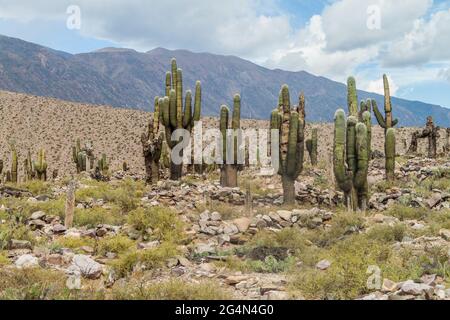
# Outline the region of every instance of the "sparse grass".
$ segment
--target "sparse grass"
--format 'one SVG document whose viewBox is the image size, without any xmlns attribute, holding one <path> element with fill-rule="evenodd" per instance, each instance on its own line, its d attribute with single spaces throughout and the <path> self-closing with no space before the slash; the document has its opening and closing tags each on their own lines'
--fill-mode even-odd
<svg viewBox="0 0 450 320">
<path fill-rule="evenodd" d="M 432 214 L 431 210 L 430 210 L 426 208 L 418 208 L 408 207 L 400 204 L 396 204 L 392 206 L 386 211 L 382 213 L 385 214 L 383 215 L 396 217 L 402 221 L 407 220 L 421 220 L 425 219 L 428 215 Z"/>
<path fill-rule="evenodd" d="M 87 201 L 90 199 L 103 199 L 104 201 L 116 204 L 122 211 L 126 213 L 137 208 L 139 204 L 139 201 L 143 194 L 146 185 L 141 181 L 134 181 L 130 179 L 120 180 L 116 186 L 106 182 L 95 182 L 89 181 L 89 187 L 77 190 L 76 195 L 76 199 L 79 201 Z"/>
<path fill-rule="evenodd" d="M 43 181 L 39 180 L 29 180 L 31 181 L 22 182 L 14 186 L 20 189 L 24 189 L 29 190 L 32 194 L 36 196 L 37 195 L 50 194 L 51 192 L 51 184 L 48 182 Z"/>
<path fill-rule="evenodd" d="M 71 290 L 67 289 L 66 284 L 66 280 L 67 276 L 62 272 L 37 268 L 15 269 L 0 269 L 0 300 L 53 300 L 76 299 L 99 299 L 103 298 L 102 292 Z"/>
<path fill-rule="evenodd" d="M 94 239 L 86 237 L 61 237 L 54 241 L 53 244 L 53 248 L 68 248 L 74 250 L 78 249 L 84 246 L 88 246 L 94 248 L 96 243 Z"/>
<path fill-rule="evenodd" d="M 316 263 L 322 259 L 327 259 L 332 263 L 329 269 L 325 271 L 318 270 L 312 265 L 307 265 L 295 276 L 291 286 L 292 291 L 299 291 L 308 299 L 352 299 L 372 291 L 367 286 L 368 279 L 371 274 L 367 272 L 369 266 L 376 266 L 380 268 L 382 272 L 382 276 L 390 279 L 394 281 L 398 281 L 406 279 L 416 279 L 423 274 L 423 270 L 420 264 L 420 261 L 414 260 L 413 256 L 409 255 L 402 256 L 393 252 L 391 247 L 382 242 L 370 240 L 365 235 L 355 235 L 330 247 L 329 249 L 320 251 L 316 257 Z"/>
<path fill-rule="evenodd" d="M 127 222 L 144 235 L 146 235 L 155 240 L 171 241 L 175 243 L 178 243 L 183 240 L 183 224 L 176 214 L 171 209 L 162 207 L 153 207 L 149 208 L 139 208 L 129 213 Z M 151 228 L 151 234 L 146 233 Z"/>
<path fill-rule="evenodd" d="M 9 241 L 13 239 L 18 240 L 24 240 L 29 241 L 32 243 L 36 243 L 35 239 L 29 230 L 26 226 L 13 220 L 9 220 L 7 224 L 0 224 L 0 250 L 6 249 L 8 247 Z"/>
<path fill-rule="evenodd" d="M 89 228 L 95 227 L 99 224 L 120 225 L 126 221 L 126 216 L 122 214 L 120 209 L 114 206 L 108 209 L 101 207 L 96 207 L 84 209 L 75 209 L 74 218 L 74 225 L 79 226 L 85 226 Z"/>
<path fill-rule="evenodd" d="M 387 243 L 397 242 L 402 240 L 406 234 L 407 229 L 404 224 L 395 224 L 394 226 L 384 225 L 377 225 L 368 230 L 367 235 L 368 238 L 374 240 Z"/>
<path fill-rule="evenodd" d="M 219 283 L 211 280 L 198 283 L 188 283 L 185 281 L 177 279 L 173 279 L 168 281 L 146 285 L 142 285 L 142 281 L 137 281 L 131 282 L 126 288 L 115 288 L 113 291 L 113 298 L 121 300 L 226 300 L 231 298 L 231 296 L 225 289 L 221 289 Z"/>
<path fill-rule="evenodd" d="M 98 242 L 97 249 L 98 254 L 104 255 L 109 252 L 112 252 L 118 254 L 124 253 L 137 244 L 126 236 L 120 235 L 116 236 L 111 236 L 103 238 Z"/>
<path fill-rule="evenodd" d="M 179 252 L 176 247 L 173 243 L 166 242 L 155 248 L 143 250 L 137 250 L 130 252 L 116 260 L 112 262 L 112 266 L 119 276 L 125 276 L 132 271 L 135 266 L 139 264 L 139 265 L 144 266 L 146 270 L 163 267 L 168 259 L 177 256 Z"/>
<path fill-rule="evenodd" d="M 0 252 L 0 269 L 3 266 L 7 265 L 11 263 L 10 260 L 9 260 L 4 252 Z"/>
<path fill-rule="evenodd" d="M 44 211 L 48 215 L 54 215 L 64 217 L 65 203 L 65 198 L 51 199 L 47 201 L 41 202 L 31 202 L 26 199 L 10 198 L 4 198 L 6 199 L 1 199 L 0 203 L 11 209 L 15 214 L 23 219 L 29 218 L 33 212 L 40 211 Z"/>
</svg>

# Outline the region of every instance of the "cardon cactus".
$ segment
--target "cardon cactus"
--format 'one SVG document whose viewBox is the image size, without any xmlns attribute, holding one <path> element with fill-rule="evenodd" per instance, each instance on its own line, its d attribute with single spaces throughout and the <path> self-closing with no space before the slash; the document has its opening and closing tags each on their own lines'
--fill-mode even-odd
<svg viewBox="0 0 450 320">
<path fill-rule="evenodd" d="M 152 184 L 150 183 L 156 184 L 159 179 L 159 163 L 161 155 L 163 143 L 163 133 L 160 126 L 160 111 L 165 108 L 168 109 L 169 101 L 169 97 L 160 98 L 155 96 L 154 103 L 154 110 L 153 117 L 148 124 L 147 131 L 141 135 L 141 141 L 142 143 L 146 174 L 146 183 Z"/>
<path fill-rule="evenodd" d="M 28 151 L 27 157 L 24 161 L 24 168 L 25 178 L 29 181 L 35 178 L 35 172 L 33 169 L 33 164 L 30 151 Z"/>
<path fill-rule="evenodd" d="M 384 94 L 384 105 L 385 117 L 381 114 L 375 101 L 374 100 L 372 105 L 375 116 L 379 125 L 387 131 L 387 129 L 394 127 L 398 124 L 398 119 L 392 119 L 392 107 L 390 93 L 389 84 L 387 76 L 383 74 Z"/>
<path fill-rule="evenodd" d="M 367 177 L 369 158 L 369 136 L 367 128 L 365 124 L 357 121 L 357 117 L 349 116 L 346 120 L 344 110 L 340 109 L 336 111 L 334 120 L 335 124 L 334 133 L 333 164 L 336 181 L 338 186 L 344 193 L 346 204 L 349 210 L 366 210 L 368 191 Z M 364 117 L 371 116 L 366 111 Z"/>
<path fill-rule="evenodd" d="M 11 160 L 11 182 L 13 183 L 17 183 L 18 181 L 18 159 L 17 152 L 14 148 L 12 151 Z"/>
<path fill-rule="evenodd" d="M 38 160 L 33 163 L 33 166 L 36 173 L 36 177 L 40 180 L 45 181 L 47 180 L 47 168 L 48 166 L 46 161 L 45 152 L 43 149 L 40 149 L 38 155 Z"/>
<path fill-rule="evenodd" d="M 385 163 L 386 179 L 389 181 L 393 181 L 395 178 L 395 153 L 396 148 L 395 143 L 396 143 L 395 130 L 394 128 L 390 128 L 386 131 L 385 144 Z"/>
<path fill-rule="evenodd" d="M 223 105 L 221 106 L 220 115 L 220 129 L 222 136 L 222 143 L 223 151 L 222 155 L 223 161 L 223 165 L 221 165 L 221 171 L 220 182 L 223 187 L 237 187 L 238 185 L 237 172 L 242 168 L 242 164 L 238 164 L 237 150 L 238 150 L 237 132 L 240 128 L 240 116 L 241 102 L 240 95 L 236 94 L 234 97 L 232 118 L 231 121 L 231 126 L 229 119 L 229 110 L 227 106 Z M 230 150 L 227 142 L 227 132 L 230 128 L 232 130 L 233 150 Z M 229 152 L 231 156 L 227 156 Z"/>
<path fill-rule="evenodd" d="M 97 166 L 99 170 L 104 176 L 108 175 L 109 166 L 107 161 L 106 154 L 102 154 L 102 156 L 98 161 Z"/>
<path fill-rule="evenodd" d="M 178 129 L 184 129 L 191 131 L 195 122 L 200 120 L 201 108 L 201 85 L 198 80 L 196 84 L 196 91 L 194 101 L 194 110 L 192 110 L 192 94 L 190 90 L 187 90 L 183 100 L 183 89 L 182 70 L 177 67 L 176 60 L 173 58 L 171 62 L 171 81 L 169 81 L 169 73 L 166 73 L 165 90 L 168 103 L 163 103 L 161 109 L 161 119 L 164 126 L 166 139 L 168 146 L 172 149 L 183 141 L 181 138 L 177 141 L 172 141 L 172 133 Z M 182 175 L 182 164 L 176 164 L 171 160 L 170 177 L 171 180 L 179 180 Z M 169 84 L 171 84 L 170 91 L 169 88 Z"/>
<path fill-rule="evenodd" d="M 306 140 L 306 145 L 310 158 L 311 164 L 312 166 L 316 166 L 318 161 L 317 151 L 318 143 L 317 141 L 318 137 L 318 132 L 317 128 L 314 128 L 312 131 L 311 139 Z"/>
<path fill-rule="evenodd" d="M 368 190 L 367 176 L 371 151 L 371 118 L 370 109 L 371 101 L 363 102 L 360 103 L 360 109 L 358 109 L 355 78 L 350 77 L 348 81 L 348 104 L 349 116 L 346 118 L 344 109 L 340 109 L 336 111 L 334 121 L 335 125 L 334 132 L 333 163 L 335 178 L 338 186 L 344 193 L 346 205 L 349 210 L 360 210 L 365 211 L 367 206 Z"/>
<path fill-rule="evenodd" d="M 295 189 L 294 185 L 295 181 L 303 169 L 304 147 L 304 133 L 305 121 L 302 112 L 302 106 L 304 111 L 304 105 L 301 98 L 299 105 L 296 109 L 291 109 L 289 89 L 287 85 L 283 85 L 279 100 L 279 108 L 272 111 L 271 118 L 271 129 L 280 130 L 280 158 L 279 173 L 282 179 L 284 200 L 284 204 L 291 204 L 295 203 Z"/>
<path fill-rule="evenodd" d="M 76 144 L 76 145 L 72 147 L 72 155 L 73 161 L 76 165 L 77 173 L 84 172 L 87 168 L 86 164 L 87 158 L 87 153 L 81 148 L 81 144 L 80 139 L 77 139 Z"/>
</svg>

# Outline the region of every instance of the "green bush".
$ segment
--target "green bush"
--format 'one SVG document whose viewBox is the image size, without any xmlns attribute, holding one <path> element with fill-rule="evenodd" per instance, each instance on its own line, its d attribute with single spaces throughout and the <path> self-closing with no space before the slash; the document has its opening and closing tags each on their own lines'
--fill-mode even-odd
<svg viewBox="0 0 450 320">
<path fill-rule="evenodd" d="M 122 214 L 118 208 L 113 207 L 108 209 L 101 207 L 92 207 L 94 208 L 80 209 L 76 208 L 74 215 L 74 225 L 79 226 L 85 226 L 89 228 L 95 227 L 99 224 L 120 225 L 126 221 L 126 216 Z"/>
<path fill-rule="evenodd" d="M 115 236 L 111 236 L 103 238 L 98 242 L 97 250 L 99 254 L 103 255 L 109 252 L 112 252 L 118 254 L 128 251 L 131 248 L 136 245 L 134 241 L 125 236 L 119 235 Z"/>
</svg>

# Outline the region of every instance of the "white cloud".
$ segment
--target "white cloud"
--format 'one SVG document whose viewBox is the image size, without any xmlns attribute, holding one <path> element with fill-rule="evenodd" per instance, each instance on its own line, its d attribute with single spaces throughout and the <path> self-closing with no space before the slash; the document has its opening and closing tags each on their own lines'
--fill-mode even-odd
<svg viewBox="0 0 450 320">
<path fill-rule="evenodd" d="M 382 0 L 340 0 L 325 8 L 322 14 L 323 20 L 323 27 L 327 40 L 327 50 L 333 51 L 342 50 L 350 50 L 358 48 L 364 48 L 373 45 L 397 39 L 412 29 L 415 20 L 423 16 L 431 6 L 433 2 L 432 0 L 412 0 L 404 1 Z M 380 28 L 368 28 L 367 23 L 370 18 L 376 17 L 379 12 L 379 16 Z M 372 11 L 368 13 L 368 8 L 371 7 L 379 8 L 378 12 Z"/>
<path fill-rule="evenodd" d="M 379 79 L 379 80 L 370 81 L 364 89 L 365 91 L 377 93 L 383 95 L 384 95 L 384 84 L 383 79 Z M 389 75 L 388 78 L 390 89 L 390 94 L 394 96 L 399 88 L 392 78 Z"/>
</svg>

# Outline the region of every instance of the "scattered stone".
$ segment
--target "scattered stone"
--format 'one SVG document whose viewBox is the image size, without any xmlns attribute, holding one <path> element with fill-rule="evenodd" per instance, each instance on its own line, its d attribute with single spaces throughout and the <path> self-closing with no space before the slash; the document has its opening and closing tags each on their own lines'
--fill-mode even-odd
<svg viewBox="0 0 450 320">
<path fill-rule="evenodd" d="M 19 268 L 28 268 L 35 267 L 39 266 L 38 259 L 38 258 L 30 254 L 24 254 L 26 255 L 22 255 L 15 261 L 15 265 Z"/>
<path fill-rule="evenodd" d="M 320 270 L 326 270 L 331 266 L 331 262 L 327 260 L 321 260 L 321 261 L 317 263 L 316 268 Z"/>
<path fill-rule="evenodd" d="M 73 257 L 73 266 L 79 269 L 80 272 L 83 277 L 90 279 L 97 279 L 101 276 L 103 269 L 101 265 L 97 262 L 88 256 L 80 254 L 78 254 Z"/>
<path fill-rule="evenodd" d="M 422 284 L 416 283 L 412 280 L 408 280 L 401 285 L 400 289 L 404 294 L 418 296 L 418 295 L 427 294 L 432 294 L 434 288 L 426 284 Z"/>
<path fill-rule="evenodd" d="M 8 246 L 10 250 L 23 249 L 32 249 L 32 246 L 30 241 L 22 240 L 17 240 L 13 239 L 9 241 L 9 246 Z"/>
<path fill-rule="evenodd" d="M 233 222 L 236 226 L 238 228 L 239 232 L 243 232 L 247 231 L 251 223 L 251 219 L 244 217 L 241 218 L 235 219 L 234 218 Z"/>
</svg>

